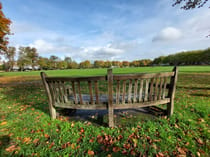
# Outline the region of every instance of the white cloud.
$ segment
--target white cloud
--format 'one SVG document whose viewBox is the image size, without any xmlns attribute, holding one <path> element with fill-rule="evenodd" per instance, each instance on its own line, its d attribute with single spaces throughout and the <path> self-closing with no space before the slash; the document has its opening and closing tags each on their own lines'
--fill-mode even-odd
<svg viewBox="0 0 210 157">
<path fill-rule="evenodd" d="M 162 30 L 161 31 L 158 35 L 153 38 L 153 40 L 154 42 L 159 41 L 171 41 L 180 39 L 182 36 L 182 34 L 180 30 L 176 28 L 172 27 L 167 27 Z"/>
</svg>

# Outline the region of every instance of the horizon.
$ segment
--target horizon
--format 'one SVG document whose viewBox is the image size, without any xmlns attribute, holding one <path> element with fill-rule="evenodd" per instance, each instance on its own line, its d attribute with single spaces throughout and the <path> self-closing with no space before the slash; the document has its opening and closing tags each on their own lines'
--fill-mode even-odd
<svg viewBox="0 0 210 157">
<path fill-rule="evenodd" d="M 130 61 L 134 60 L 149 59 L 153 59 L 160 56 L 165 56 L 179 52 L 204 49 L 209 48 L 210 38 L 205 37 L 209 34 L 210 23 L 208 21 L 210 18 L 210 13 L 207 5 L 199 9 L 195 9 L 186 11 L 180 9 L 181 6 L 172 7 L 173 1 L 162 0 L 154 1 L 140 1 L 133 0 L 129 3 L 123 0 L 114 1 L 101 1 L 94 2 L 89 0 L 69 1 L 62 0 L 58 2 L 47 0 L 46 1 L 18 0 L 9 1 L 2 0 L 4 15 L 12 21 L 11 32 L 15 34 L 9 37 L 10 46 L 26 46 L 35 47 L 40 56 L 49 57 L 54 54 L 62 59 L 67 56 L 78 62 L 86 60 L 94 61 L 95 60 L 116 60 L 121 61 L 126 60 Z"/>
</svg>

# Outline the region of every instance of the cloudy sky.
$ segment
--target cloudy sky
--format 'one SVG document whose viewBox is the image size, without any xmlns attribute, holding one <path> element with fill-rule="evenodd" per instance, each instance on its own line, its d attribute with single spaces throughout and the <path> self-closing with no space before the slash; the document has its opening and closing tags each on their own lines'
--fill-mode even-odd
<svg viewBox="0 0 210 157">
<path fill-rule="evenodd" d="M 187 50 L 204 49 L 210 47 L 210 38 L 205 37 L 210 33 L 210 15 L 209 2 L 203 8 L 186 11 L 180 9 L 180 6 L 172 7 L 173 0 L 97 0 L 2 0 L 3 10 L 6 16 L 12 20 L 11 31 L 15 34 L 10 37 L 10 46 L 32 46 L 37 48 L 40 55 L 47 57 L 51 55 L 56 55 L 62 58 L 69 56 L 79 62 L 87 59 L 92 60 L 132 60 L 148 58 L 152 59 L 159 56 Z"/>
</svg>

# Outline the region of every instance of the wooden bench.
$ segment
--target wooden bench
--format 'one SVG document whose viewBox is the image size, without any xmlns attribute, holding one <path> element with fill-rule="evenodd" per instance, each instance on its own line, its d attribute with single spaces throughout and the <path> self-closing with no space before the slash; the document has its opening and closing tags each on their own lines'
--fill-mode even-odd
<svg viewBox="0 0 210 157">
<path fill-rule="evenodd" d="M 174 104 L 174 99 L 178 70 L 175 66 L 172 72 L 150 73 L 126 74 L 113 74 L 112 69 L 108 69 L 106 76 L 75 77 L 49 77 L 43 72 L 41 72 L 41 76 L 48 98 L 49 107 L 51 118 L 54 119 L 56 118 L 56 108 L 79 109 L 89 109 L 93 110 L 98 109 L 108 109 L 108 113 L 109 127 L 114 127 L 114 109 L 124 109 L 146 107 L 150 106 L 154 106 L 162 104 L 167 104 L 166 114 L 169 116 L 173 114 Z"/>
</svg>

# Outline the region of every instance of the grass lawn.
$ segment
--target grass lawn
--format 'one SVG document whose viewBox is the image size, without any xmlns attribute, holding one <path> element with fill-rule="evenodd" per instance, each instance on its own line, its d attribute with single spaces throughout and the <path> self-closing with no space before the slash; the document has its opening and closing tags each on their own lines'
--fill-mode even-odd
<svg viewBox="0 0 210 157">
<path fill-rule="evenodd" d="M 38 81 L 33 84 L 13 84 L 11 87 L 6 85 L 0 88 L 0 115 L 1 119 L 0 126 L 0 156 L 124 156 L 174 156 L 208 156 L 210 153 L 210 132 L 209 128 L 210 122 L 210 66 L 189 66 L 187 67 L 180 67 L 180 71 L 179 75 L 175 100 L 175 108 L 173 116 L 168 119 L 165 117 L 149 118 L 145 118 L 140 115 L 134 116 L 126 114 L 118 119 L 120 127 L 114 128 L 109 128 L 96 123 L 97 119 L 97 115 L 90 120 L 79 121 L 65 116 L 61 116 L 55 120 L 50 120 L 46 95 L 42 86 Z M 34 72 L 20 72 L 0 73 L 0 86 L 11 82 L 18 81 L 39 79 L 39 71 Z M 78 70 L 66 70 L 46 71 L 51 76 L 66 76 L 70 75 L 75 76 L 100 75 L 106 74 L 106 69 L 82 69 Z M 143 68 L 130 68 L 114 69 L 114 73 L 152 72 L 161 71 L 170 71 L 173 67 L 147 67 Z"/>
</svg>

